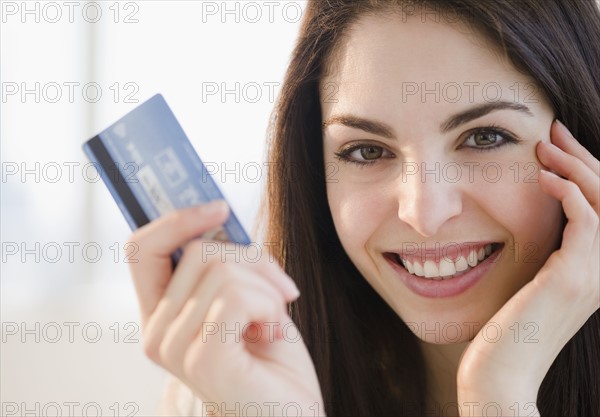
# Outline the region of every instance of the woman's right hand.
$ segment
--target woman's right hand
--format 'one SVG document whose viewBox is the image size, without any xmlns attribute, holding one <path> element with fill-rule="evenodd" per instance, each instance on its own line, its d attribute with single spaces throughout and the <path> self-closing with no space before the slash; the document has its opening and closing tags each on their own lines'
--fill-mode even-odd
<svg viewBox="0 0 600 417">
<path fill-rule="evenodd" d="M 322 396 L 313 363 L 296 327 L 286 312 L 286 303 L 296 299 L 299 294 L 292 280 L 264 250 L 257 260 L 246 260 L 240 245 L 194 238 L 223 224 L 229 215 L 226 202 L 219 201 L 174 212 L 155 220 L 134 232 L 129 241 L 138 247 L 137 262 L 129 264 L 140 305 L 145 351 L 148 357 L 184 382 L 203 402 L 203 415 L 217 414 L 238 415 L 296 415 L 309 416 L 324 415 Z M 170 254 L 181 246 L 185 251 L 173 273 Z"/>
</svg>

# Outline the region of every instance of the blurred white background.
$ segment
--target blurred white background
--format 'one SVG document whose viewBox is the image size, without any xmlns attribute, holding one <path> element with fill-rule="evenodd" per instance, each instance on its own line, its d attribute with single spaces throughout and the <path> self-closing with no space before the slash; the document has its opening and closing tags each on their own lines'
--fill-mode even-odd
<svg viewBox="0 0 600 417">
<path fill-rule="evenodd" d="M 203 160 L 239 174 L 215 175 L 227 199 L 245 227 L 252 231 L 266 173 L 258 180 L 244 177 L 243 164 L 264 162 L 266 127 L 298 32 L 305 1 L 25 1 L 1 1 L 0 79 L 2 90 L 0 130 L 2 171 L 1 192 L 1 315 L 2 327 L 0 393 L 1 415 L 153 415 L 167 375 L 143 355 L 136 298 L 122 251 L 131 231 L 101 180 L 97 181 L 81 149 L 81 144 L 156 93 L 162 93 Z"/>
</svg>

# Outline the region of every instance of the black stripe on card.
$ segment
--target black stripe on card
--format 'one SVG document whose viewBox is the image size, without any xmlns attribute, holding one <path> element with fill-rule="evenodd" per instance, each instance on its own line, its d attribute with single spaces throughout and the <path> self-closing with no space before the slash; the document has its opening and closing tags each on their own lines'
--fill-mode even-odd
<svg viewBox="0 0 600 417">
<path fill-rule="evenodd" d="M 96 136 L 88 141 L 89 147 L 94 154 L 103 171 L 103 177 L 110 181 L 115 191 L 121 199 L 123 205 L 127 210 L 138 228 L 148 223 L 149 220 L 130 188 L 127 184 L 127 180 L 123 177 L 117 163 L 113 160 L 99 136 Z"/>
</svg>

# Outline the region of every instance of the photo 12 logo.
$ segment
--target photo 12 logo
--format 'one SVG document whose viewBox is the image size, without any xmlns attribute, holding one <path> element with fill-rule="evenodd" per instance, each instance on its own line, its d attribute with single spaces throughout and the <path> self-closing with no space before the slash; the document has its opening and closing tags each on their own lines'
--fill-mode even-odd
<svg viewBox="0 0 600 417">
<path fill-rule="evenodd" d="M 115 103 L 124 103 L 135 104 L 140 101 L 136 96 L 140 89 L 138 84 L 134 82 L 116 82 L 103 86 L 99 83 L 95 82 L 91 82 L 83 83 L 75 81 L 64 81 L 60 82 L 52 81 L 42 83 L 38 81 L 34 82 L 22 82 L 9 81 L 1 83 L 1 89 L 2 103 L 12 102 L 31 103 L 73 103 L 76 101 L 82 101 L 86 103 L 97 103 L 104 97 L 111 100 Z"/>
<path fill-rule="evenodd" d="M 22 417 L 26 416 L 47 417 L 103 416 L 110 416 L 114 417 L 125 416 L 136 416 L 140 409 L 139 404 L 132 402 L 123 403 L 115 402 L 109 405 L 105 403 L 104 408 L 99 402 L 89 402 L 83 403 L 76 401 L 69 401 L 60 403 L 56 402 L 39 402 L 31 403 L 23 402 L 3 401 L 1 407 L 3 417 Z"/>
<path fill-rule="evenodd" d="M 82 22 L 97 23 L 103 19 L 109 19 L 115 23 L 139 23 L 138 14 L 140 8 L 138 2 L 125 1 L 115 1 L 87 2 L 73 1 L 55 2 L 25 1 L 18 2 L 12 1 L 3 1 L 1 5 L 2 23 L 18 23 L 22 24 L 31 23 L 47 23 L 51 24 L 62 23 L 77 23 Z"/>
<path fill-rule="evenodd" d="M 132 322 L 121 323 L 117 322 L 103 324 L 96 322 L 84 322 L 72 321 L 59 323 L 55 322 L 16 322 L 6 321 L 1 324 L 2 332 L 2 343 L 34 343 L 38 344 L 75 343 L 82 343 L 95 344 L 103 340 L 111 341 L 116 344 L 121 343 L 131 344 L 140 342 L 140 327 L 138 323 Z"/>
<path fill-rule="evenodd" d="M 3 241 L 1 246 L 2 250 L 2 263 L 6 264 L 10 262 L 23 263 L 23 264 L 32 262 L 54 264 L 60 262 L 72 263 L 79 262 L 91 263 L 94 264 L 99 262 L 104 256 L 106 259 L 115 263 L 136 263 L 140 261 L 135 257 L 139 250 L 137 243 L 129 242 L 122 244 L 115 242 L 108 247 L 104 246 L 97 242 L 85 242 L 65 241 L 61 242 L 53 241 L 47 242 Z"/>
</svg>

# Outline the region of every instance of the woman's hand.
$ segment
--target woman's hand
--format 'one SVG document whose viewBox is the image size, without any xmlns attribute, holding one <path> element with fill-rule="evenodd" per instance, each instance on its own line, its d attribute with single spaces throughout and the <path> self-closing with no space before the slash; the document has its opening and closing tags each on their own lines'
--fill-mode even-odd
<svg viewBox="0 0 600 417">
<path fill-rule="evenodd" d="M 240 245 L 196 239 L 192 239 L 224 223 L 228 215 L 227 205 L 221 201 L 178 211 L 160 218 L 137 230 L 130 239 L 139 249 L 137 263 L 131 263 L 130 267 L 139 300 L 146 355 L 182 381 L 203 401 L 203 415 L 298 415 L 309 416 L 324 415 L 322 396 L 312 361 L 296 327 L 287 314 L 286 303 L 295 299 L 299 294 L 293 282 L 264 250 L 259 257 L 248 255 Z M 179 247 L 184 247 L 184 252 L 174 273 L 169 255 Z"/>
<path fill-rule="evenodd" d="M 599 234 L 600 194 L 600 162 L 578 143 L 565 127 L 555 122 L 551 130 L 551 144 L 539 142 L 537 150 L 540 161 L 560 176 L 542 170 L 539 176 L 539 184 L 544 192 L 561 201 L 567 220 L 560 249 L 553 253 L 534 278 L 511 298 L 490 320 L 503 330 L 501 337 L 493 343 L 487 341 L 480 330 L 463 355 L 458 372 L 458 403 L 463 410 L 468 410 L 466 403 L 477 403 L 479 414 L 487 405 L 489 416 L 501 409 L 503 415 L 539 415 L 536 405 L 538 391 L 549 368 L 565 345 L 600 306 L 600 257 Z M 507 330 L 516 323 L 522 326 L 530 322 L 537 330 L 534 344 L 514 339 L 514 333 Z"/>
</svg>

